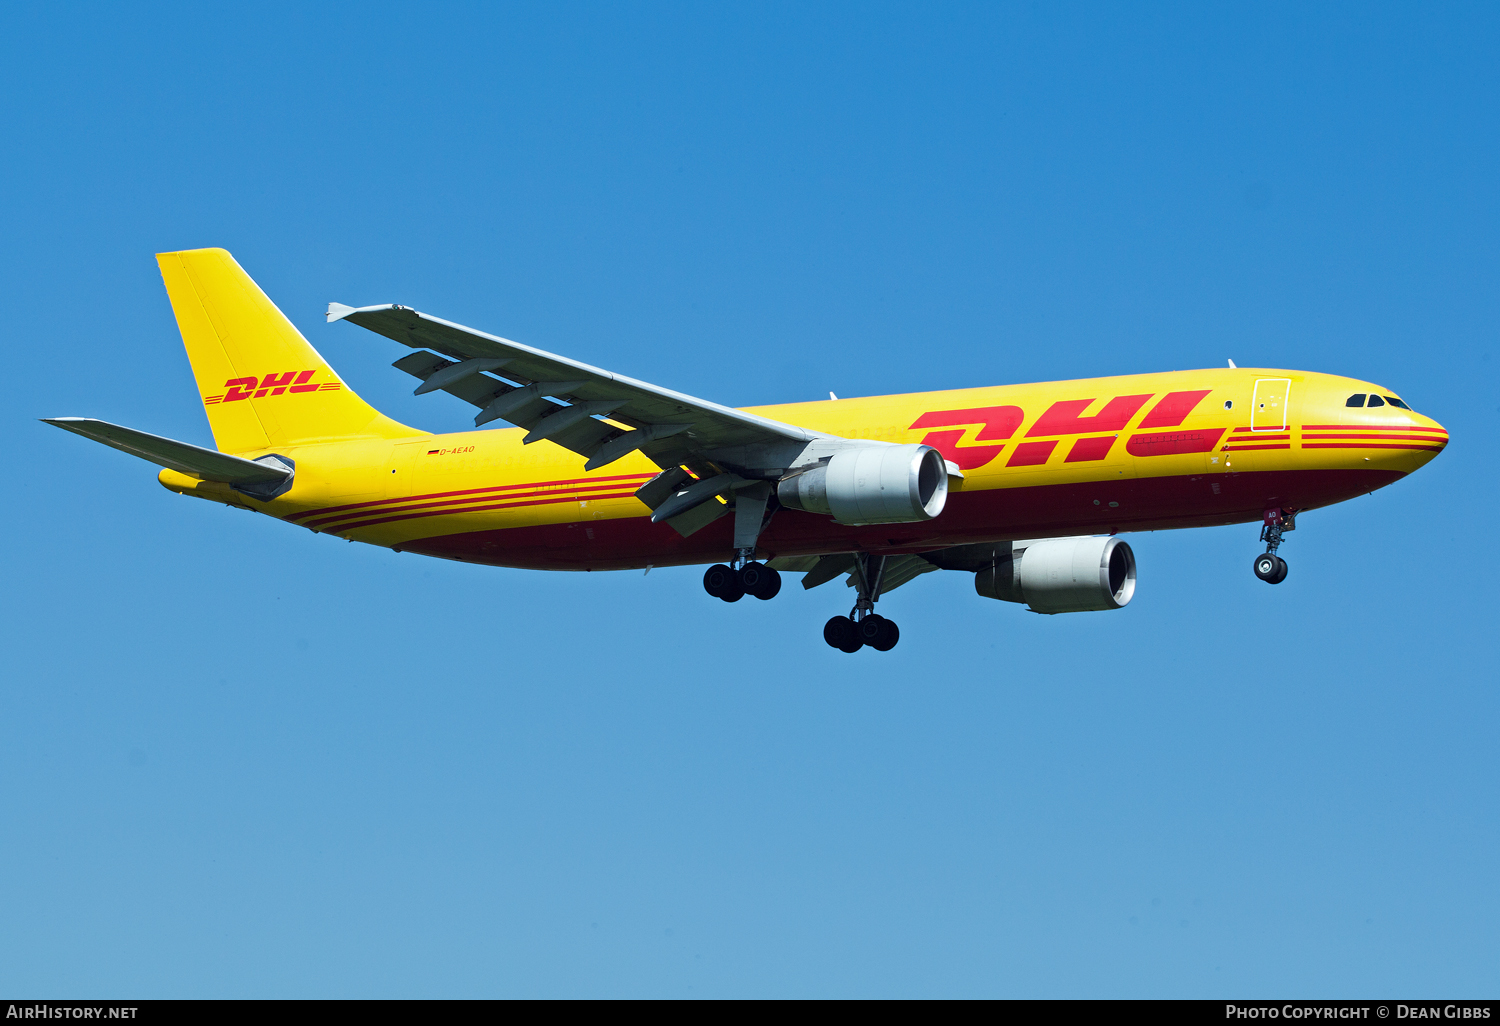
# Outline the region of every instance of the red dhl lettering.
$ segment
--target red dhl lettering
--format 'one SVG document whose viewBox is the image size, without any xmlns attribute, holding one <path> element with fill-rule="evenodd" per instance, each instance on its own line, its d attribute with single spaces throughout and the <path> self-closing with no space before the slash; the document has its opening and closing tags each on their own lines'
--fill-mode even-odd
<svg viewBox="0 0 1500 1026">
<path fill-rule="evenodd" d="M 1080 416 L 1096 399 L 1071 400 L 1056 402 L 1044 412 L 1027 432 L 1027 437 L 1115 432 L 1123 429 L 1153 395 L 1149 394 L 1119 396 L 1110 400 L 1097 415 L 1089 417 Z"/>
<path fill-rule="evenodd" d="M 1167 394 L 1147 413 L 1138 426 L 1142 430 L 1152 428 L 1178 427 L 1198 404 L 1209 394 L 1211 389 L 1173 392 Z"/>
<path fill-rule="evenodd" d="M 1082 462 L 1103 460 L 1107 455 L 1116 439 L 1115 435 L 1078 439 L 1073 445 L 1064 462 Z"/>
<path fill-rule="evenodd" d="M 1040 442 L 1025 442 L 1018 444 L 1007 463 L 1008 467 L 1044 465 L 1057 445 L 1057 440 Z"/>
<path fill-rule="evenodd" d="M 299 394 L 339 388 L 338 382 L 309 383 L 315 374 L 315 370 L 267 373 L 262 379 L 251 376 L 230 379 L 225 382 L 227 390 L 223 396 L 205 396 L 205 403 L 230 402 L 281 395 L 285 393 Z"/>
<path fill-rule="evenodd" d="M 971 410 L 940 410 L 924 414 L 912 423 L 912 430 L 942 428 L 949 431 L 928 431 L 921 443 L 931 446 L 966 472 L 996 461 L 1027 419 L 1021 407 L 978 407 Z M 1065 463 L 1079 463 L 1108 458 L 1120 433 L 1152 398 L 1152 393 L 1130 396 L 1116 396 L 1091 418 L 1082 415 L 1096 399 L 1066 399 L 1051 405 L 1026 434 L 1026 438 L 1050 435 L 1094 435 L 1101 431 L 1114 433 L 1091 438 L 1082 438 L 1070 447 Z M 1141 428 L 1177 428 L 1213 390 L 1197 389 L 1190 392 L 1169 392 L 1142 418 Z M 1006 466 L 1039 466 L 1048 461 L 1059 444 L 1022 442 L 1011 453 Z M 1126 448 L 1133 455 L 1165 455 L 1184 440 L 1177 435 L 1150 438 L 1136 434 Z M 1221 431 L 1206 446 L 1190 452 L 1209 452 Z M 1195 433 L 1191 444 L 1201 444 Z"/>
<path fill-rule="evenodd" d="M 929 430 L 922 440 L 966 472 L 985 466 L 999 457 L 1026 418 L 1023 410 L 1015 405 L 928 412 L 911 424 L 911 429 L 940 428 L 952 430 Z M 1152 393 L 1112 397 L 1095 416 L 1081 415 L 1096 399 L 1063 400 L 1052 404 L 1025 433 L 1026 439 L 1039 436 L 1096 435 L 1074 441 L 1063 462 L 1101 461 L 1107 457 L 1119 433 L 1153 397 Z M 1126 445 L 1130 455 L 1162 455 L 1177 452 L 1209 452 L 1223 432 L 1133 435 Z M 1142 417 L 1139 428 L 1180 426 L 1212 389 L 1168 392 Z M 1013 467 L 1045 465 L 1058 444 L 1057 440 L 1041 442 L 1018 442 L 1005 465 Z"/>
<path fill-rule="evenodd" d="M 965 471 L 979 468 L 993 461 L 1024 420 L 1024 411 L 1015 405 L 924 413 L 911 425 L 911 429 L 953 427 L 959 430 L 931 431 L 922 439 L 922 443 L 937 449 L 942 455 Z M 968 427 L 981 425 L 974 437 L 975 442 L 999 443 L 960 445 Z"/>
<path fill-rule="evenodd" d="M 254 377 L 230 379 L 224 383 L 229 388 L 223 398 L 224 402 L 233 402 L 251 398 L 259 383 L 259 379 Z"/>
</svg>

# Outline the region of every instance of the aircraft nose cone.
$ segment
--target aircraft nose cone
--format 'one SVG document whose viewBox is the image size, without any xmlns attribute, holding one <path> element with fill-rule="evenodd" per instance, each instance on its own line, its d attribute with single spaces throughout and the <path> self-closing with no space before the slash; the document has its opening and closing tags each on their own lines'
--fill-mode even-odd
<svg viewBox="0 0 1500 1026">
<path fill-rule="evenodd" d="M 1420 429 L 1425 429 L 1424 433 L 1431 433 L 1435 435 L 1440 435 L 1445 442 L 1448 437 L 1448 432 L 1441 424 L 1432 418 L 1419 414 L 1413 419 L 1417 422 L 1414 426 Z"/>
<path fill-rule="evenodd" d="M 1412 430 L 1416 440 L 1427 451 L 1423 454 L 1430 459 L 1445 448 L 1449 440 L 1448 432 L 1444 427 L 1432 418 L 1418 414 L 1413 417 L 1414 422 Z"/>
</svg>

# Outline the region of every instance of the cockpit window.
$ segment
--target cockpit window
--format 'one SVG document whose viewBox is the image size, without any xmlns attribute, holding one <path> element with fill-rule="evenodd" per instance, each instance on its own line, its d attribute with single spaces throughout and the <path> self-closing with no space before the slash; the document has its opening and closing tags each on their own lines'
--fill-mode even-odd
<svg viewBox="0 0 1500 1026">
<path fill-rule="evenodd" d="M 1410 407 L 1403 401 L 1398 398 L 1391 396 L 1385 396 L 1384 398 L 1385 402 L 1392 406 L 1403 409 L 1410 410 Z"/>
<path fill-rule="evenodd" d="M 1379 396 L 1371 394 L 1369 398 L 1367 406 L 1371 408 L 1384 406 L 1385 402 Z"/>
<path fill-rule="evenodd" d="M 1364 407 L 1367 394 L 1361 393 L 1352 395 L 1346 400 L 1346 407 Z"/>
</svg>

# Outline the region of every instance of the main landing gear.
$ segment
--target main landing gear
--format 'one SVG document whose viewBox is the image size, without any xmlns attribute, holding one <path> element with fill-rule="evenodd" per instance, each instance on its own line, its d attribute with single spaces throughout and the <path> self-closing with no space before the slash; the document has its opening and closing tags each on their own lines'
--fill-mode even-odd
<svg viewBox="0 0 1500 1026">
<path fill-rule="evenodd" d="M 756 482 L 736 490 L 734 508 L 735 521 L 734 532 L 735 556 L 731 565 L 715 564 L 704 573 L 703 584 L 708 594 L 728 602 L 735 602 L 747 594 L 767 601 L 780 592 L 781 578 L 777 570 L 753 560 L 757 540 L 768 518 L 771 489 L 767 482 Z"/>
<path fill-rule="evenodd" d="M 1256 557 L 1253 566 L 1254 573 L 1261 580 L 1271 584 L 1280 584 L 1288 575 L 1288 564 L 1276 553 L 1282 541 L 1283 532 L 1295 530 L 1295 511 L 1287 512 L 1276 508 L 1265 512 L 1260 539 L 1268 544 L 1266 552 Z"/>
<path fill-rule="evenodd" d="M 824 628 L 824 639 L 828 645 L 851 654 L 866 646 L 882 652 L 888 651 L 898 643 L 900 632 L 895 622 L 873 612 L 874 603 L 878 600 L 886 558 L 860 554 L 855 557 L 854 575 L 858 596 L 856 604 L 849 616 L 836 616 L 827 621 Z"/>
<path fill-rule="evenodd" d="M 716 564 L 708 568 L 703 579 L 705 591 L 710 595 L 728 602 L 735 602 L 747 594 L 762 600 L 769 600 L 779 593 L 781 586 L 781 577 L 778 571 L 761 563 L 736 558 L 737 568 L 722 564 Z"/>
</svg>

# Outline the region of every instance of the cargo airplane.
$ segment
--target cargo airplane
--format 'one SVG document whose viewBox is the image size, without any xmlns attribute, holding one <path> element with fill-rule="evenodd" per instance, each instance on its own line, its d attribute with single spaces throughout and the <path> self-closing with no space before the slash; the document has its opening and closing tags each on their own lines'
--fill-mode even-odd
<svg viewBox="0 0 1500 1026">
<path fill-rule="evenodd" d="M 804 589 L 844 576 L 855 597 L 851 612 L 828 620 L 823 637 L 834 648 L 890 650 L 900 637 L 895 622 L 874 612 L 878 599 L 923 573 L 942 570 L 972 573 L 978 595 L 1052 613 L 1121 609 L 1136 590 L 1136 559 L 1119 532 L 1255 523 L 1266 549 L 1253 560 L 1256 577 L 1275 585 L 1288 575 L 1278 547 L 1303 512 L 1374 491 L 1422 467 L 1447 445 L 1447 432 L 1384 386 L 1324 373 L 1234 367 L 813 402 L 732 409 L 398 306 L 329 306 L 327 320 L 352 322 L 413 350 L 392 365 L 420 380 L 415 394 L 443 391 L 478 408 L 473 431 L 434 435 L 382 416 L 349 388 L 225 250 L 202 248 L 157 256 L 217 448 L 209 449 L 88 418 L 55 418 L 47 422 L 159 464 L 159 481 L 173 492 L 257 511 L 312 531 L 413 553 L 488 565 L 551 570 L 608 570 L 708 563 L 703 587 L 724 602 L 775 597 L 784 572 L 801 573 Z"/>
</svg>

